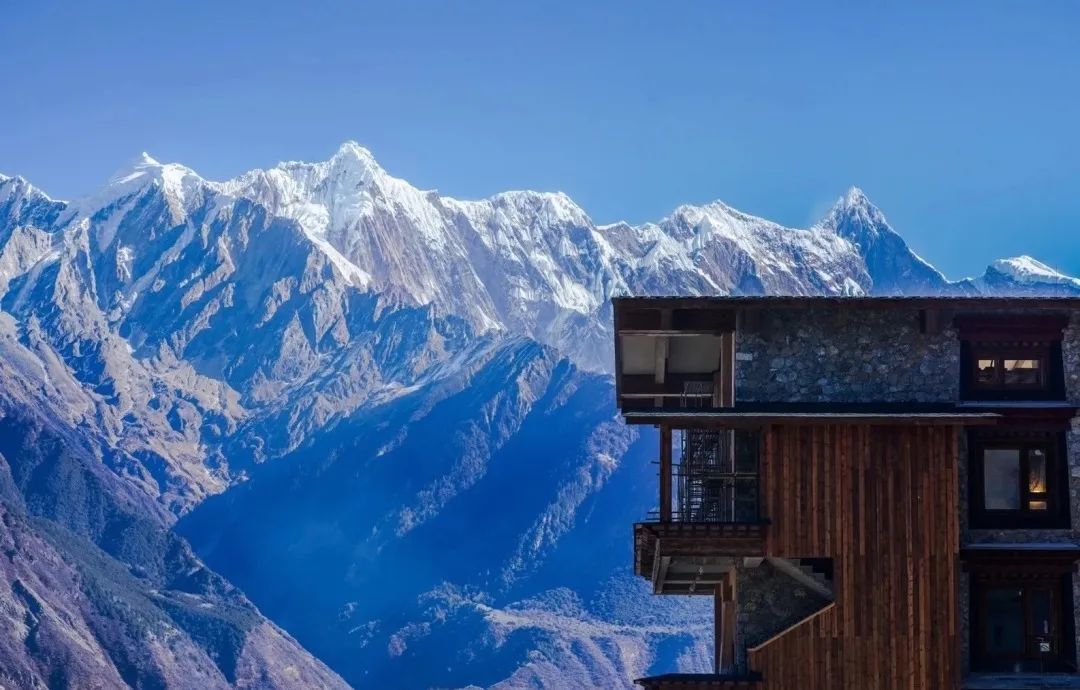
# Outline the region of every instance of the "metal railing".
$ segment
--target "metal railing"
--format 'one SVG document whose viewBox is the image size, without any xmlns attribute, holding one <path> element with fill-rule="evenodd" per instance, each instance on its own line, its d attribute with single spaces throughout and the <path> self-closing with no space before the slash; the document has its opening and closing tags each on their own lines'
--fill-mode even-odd
<svg viewBox="0 0 1080 690">
<path fill-rule="evenodd" d="M 672 467 L 674 492 L 671 518 L 676 521 L 706 523 L 749 523 L 759 521 L 759 471 L 760 433 L 755 430 L 711 430 L 690 429 L 681 431 L 681 454 Z"/>
</svg>

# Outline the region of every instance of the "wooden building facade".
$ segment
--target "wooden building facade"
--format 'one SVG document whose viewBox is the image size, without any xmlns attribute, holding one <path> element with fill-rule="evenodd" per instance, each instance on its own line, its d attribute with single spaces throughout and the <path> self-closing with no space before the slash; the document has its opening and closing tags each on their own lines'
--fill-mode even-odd
<svg viewBox="0 0 1080 690">
<path fill-rule="evenodd" d="M 1066 382 L 1080 376 L 1069 356 L 1077 299 L 762 298 L 628 298 L 615 301 L 617 396 L 626 422 L 658 427 L 660 439 L 657 513 L 634 527 L 635 572 L 651 581 L 656 594 L 715 596 L 715 668 L 708 674 L 673 673 L 638 679 L 646 689 L 758 687 L 767 690 L 974 689 L 990 676 L 1016 678 L 1016 688 L 1048 676 L 1077 688 L 1074 591 L 1078 543 L 1067 468 L 1077 454 L 1069 429 L 1078 402 Z M 761 611 L 741 615 L 740 603 L 752 600 L 762 586 L 781 599 L 784 590 L 806 590 L 803 607 L 769 621 Z M 818 368 L 791 362 L 794 357 L 835 357 Z M 1040 445 L 1048 433 L 1062 439 L 1054 454 Z"/>
</svg>

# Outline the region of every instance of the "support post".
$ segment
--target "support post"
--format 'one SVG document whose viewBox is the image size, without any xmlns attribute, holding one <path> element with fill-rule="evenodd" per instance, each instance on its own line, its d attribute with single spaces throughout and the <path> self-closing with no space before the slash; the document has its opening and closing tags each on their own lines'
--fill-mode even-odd
<svg viewBox="0 0 1080 690">
<path fill-rule="evenodd" d="M 721 674 L 723 667 L 723 660 L 725 643 L 724 636 L 724 628 L 723 624 L 724 618 L 723 583 L 719 583 L 715 586 L 714 595 L 714 674 Z"/>
<path fill-rule="evenodd" d="M 664 522 L 670 522 L 672 517 L 672 431 L 670 426 L 662 425 L 660 429 L 660 464 L 659 487 L 659 521 Z"/>
<path fill-rule="evenodd" d="M 730 407 L 734 405 L 734 379 L 735 351 L 734 332 L 726 332 L 721 337 L 721 351 L 719 365 L 714 375 L 713 402 L 713 407 Z"/>
<path fill-rule="evenodd" d="M 727 572 L 715 587 L 714 592 L 714 672 L 718 674 L 732 670 L 734 666 L 735 601 L 734 590 L 734 572 Z"/>
<path fill-rule="evenodd" d="M 659 336 L 655 338 L 654 353 L 655 357 L 654 370 L 654 382 L 661 385 L 658 389 L 663 390 L 665 384 L 669 351 L 669 336 Z M 672 327 L 672 309 L 662 309 L 660 315 L 660 328 L 665 331 L 670 331 Z M 664 406 L 665 401 L 664 397 L 656 397 L 654 401 L 654 406 L 659 408 Z"/>
</svg>

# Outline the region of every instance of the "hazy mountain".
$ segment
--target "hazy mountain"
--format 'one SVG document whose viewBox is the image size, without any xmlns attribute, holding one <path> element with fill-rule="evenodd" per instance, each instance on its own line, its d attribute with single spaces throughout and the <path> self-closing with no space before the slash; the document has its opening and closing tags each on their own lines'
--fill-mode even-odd
<svg viewBox="0 0 1080 690">
<path fill-rule="evenodd" d="M 787 228 L 718 203 L 680 207 L 658 223 L 597 225 L 563 193 L 508 192 L 480 201 L 458 201 L 393 178 L 360 146 L 349 142 L 325 163 L 285 163 L 223 182 L 206 181 L 190 169 L 140 156 L 93 195 L 70 203 L 53 200 L 21 178 L 0 177 L 0 504 L 7 531 L 0 566 L 0 607 L 16 634 L 0 645 L 0 663 L 17 687 L 189 687 L 333 687 L 341 682 L 304 647 L 357 687 L 499 686 L 621 687 L 653 668 L 707 669 L 709 614 L 694 602 L 656 601 L 630 575 L 630 524 L 653 506 L 655 437 L 625 428 L 615 419 L 610 376 L 610 296 L 617 294 L 803 294 L 1080 293 L 1080 283 L 1026 257 L 996 262 L 982 278 L 951 283 L 913 252 L 860 190 L 850 189 L 823 220 L 809 229 Z"/>
</svg>

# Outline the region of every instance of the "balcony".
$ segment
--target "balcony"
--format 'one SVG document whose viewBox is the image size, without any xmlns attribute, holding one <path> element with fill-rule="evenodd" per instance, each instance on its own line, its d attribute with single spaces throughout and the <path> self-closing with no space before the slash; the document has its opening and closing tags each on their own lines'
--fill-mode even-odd
<svg viewBox="0 0 1080 690">
<path fill-rule="evenodd" d="M 637 679 L 635 683 L 648 690 L 724 690 L 733 689 L 747 690 L 760 687 L 760 674 L 739 675 L 723 674 L 681 674 L 676 673 Z"/>
<path fill-rule="evenodd" d="M 660 594 L 712 594 L 715 588 L 741 559 L 764 557 L 766 522 L 759 516 L 759 476 L 760 433 L 752 430 L 682 430 L 673 444 L 670 431 L 662 434 L 660 470 L 660 506 L 655 520 L 634 525 L 635 572 L 653 582 L 654 592 Z"/>
</svg>

